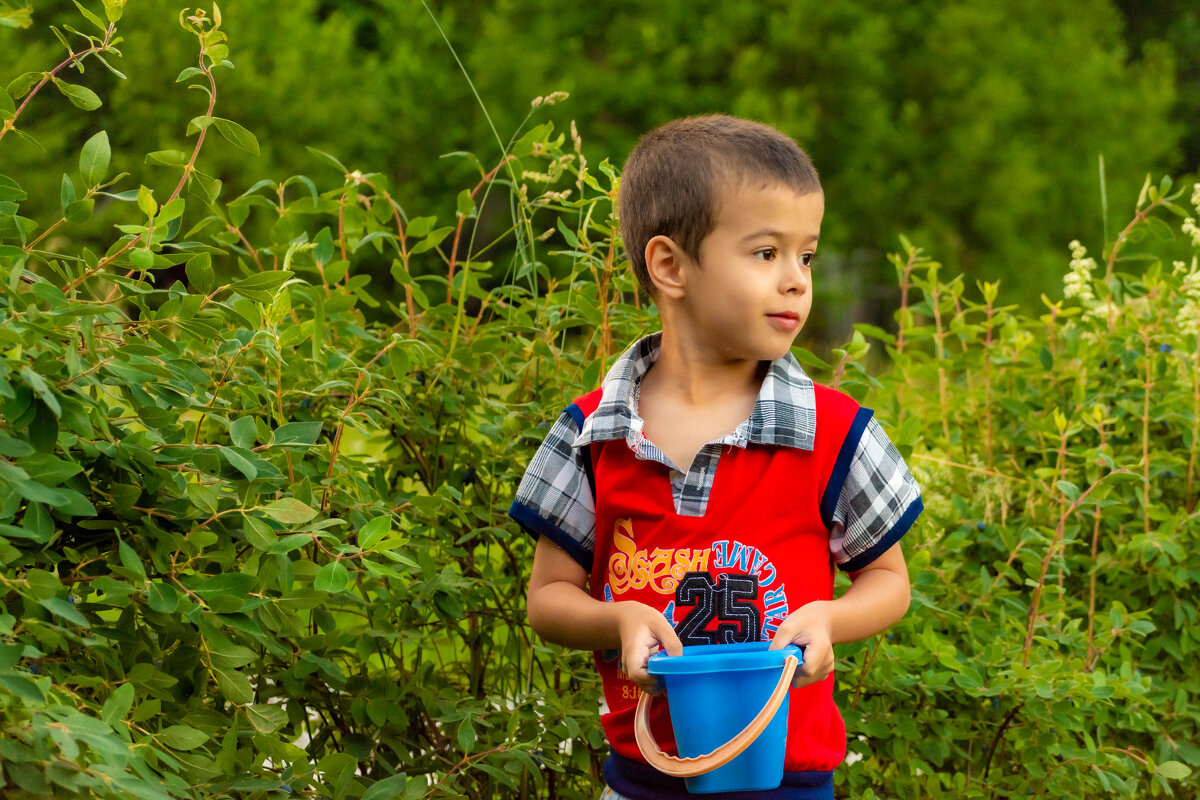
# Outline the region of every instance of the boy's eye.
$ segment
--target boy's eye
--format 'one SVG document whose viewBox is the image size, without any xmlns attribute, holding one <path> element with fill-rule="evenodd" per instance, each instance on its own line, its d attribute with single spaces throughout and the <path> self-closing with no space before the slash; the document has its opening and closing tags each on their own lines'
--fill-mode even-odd
<svg viewBox="0 0 1200 800">
<path fill-rule="evenodd" d="M 769 262 L 774 260 L 777 256 L 777 250 L 772 247 L 768 248 L 765 248 L 755 251 L 754 255 L 761 260 Z"/>
<path fill-rule="evenodd" d="M 802 265 L 806 267 L 810 267 L 815 257 L 815 253 L 804 253 L 801 257 L 801 261 Z"/>
</svg>

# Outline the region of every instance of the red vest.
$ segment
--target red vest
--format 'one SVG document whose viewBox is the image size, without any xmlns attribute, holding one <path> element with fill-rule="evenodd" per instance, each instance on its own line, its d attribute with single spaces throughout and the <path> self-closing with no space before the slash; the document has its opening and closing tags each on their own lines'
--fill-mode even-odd
<svg viewBox="0 0 1200 800">
<path fill-rule="evenodd" d="M 859 407 L 852 397 L 819 385 L 815 387 L 817 428 L 813 451 L 749 443 L 745 449 L 730 446 L 721 456 L 704 517 L 678 516 L 666 465 L 636 458 L 623 438 L 596 442 L 589 445 L 596 506 L 596 542 L 588 589 L 592 597 L 608 602 L 636 600 L 663 611 L 685 645 L 770 640 L 787 614 L 812 601 L 833 599 L 834 565 L 829 549 L 829 531 L 821 519 L 820 504 L 839 453 Z M 831 771 L 845 758 L 845 725 L 832 699 L 833 674 L 822 682 L 791 690 L 785 772 Z M 639 690 L 619 669 L 615 652 L 594 652 L 609 712 L 601 718 L 610 746 L 621 755 L 644 763 L 633 736 L 633 717 Z M 659 697 L 652 706 L 651 725 L 660 744 L 671 753 L 674 745 L 667 702 Z M 594 412 L 602 398 L 600 389 L 574 401 L 584 418 Z"/>
</svg>

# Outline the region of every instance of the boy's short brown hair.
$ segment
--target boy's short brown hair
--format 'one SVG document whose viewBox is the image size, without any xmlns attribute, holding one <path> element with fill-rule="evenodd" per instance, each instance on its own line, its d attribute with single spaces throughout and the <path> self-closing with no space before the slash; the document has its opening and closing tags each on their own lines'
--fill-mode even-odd
<svg viewBox="0 0 1200 800">
<path fill-rule="evenodd" d="M 652 237 L 665 234 L 681 246 L 690 257 L 698 258 L 700 242 L 715 228 L 718 188 L 731 182 L 781 183 L 803 194 L 822 191 L 818 176 L 808 156 L 792 139 L 771 126 L 722 114 L 675 119 L 645 134 L 630 153 L 620 181 L 618 201 L 618 219 L 624 245 L 639 284 L 647 294 L 653 294 L 645 260 L 645 247 Z"/>
</svg>

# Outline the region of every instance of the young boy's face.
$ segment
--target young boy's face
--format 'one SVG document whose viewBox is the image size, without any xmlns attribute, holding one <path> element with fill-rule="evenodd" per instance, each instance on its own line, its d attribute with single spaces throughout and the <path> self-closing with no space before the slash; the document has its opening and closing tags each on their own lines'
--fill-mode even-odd
<svg viewBox="0 0 1200 800">
<path fill-rule="evenodd" d="M 824 195 L 819 192 L 801 195 L 785 185 L 745 186 L 734 184 L 719 192 L 714 230 L 699 244 L 699 264 L 688 272 L 680 322 L 693 328 L 691 339 L 706 343 L 718 357 L 740 360 L 774 360 L 787 353 L 807 319 L 812 303 L 811 263 L 815 254 L 824 210 Z"/>
</svg>

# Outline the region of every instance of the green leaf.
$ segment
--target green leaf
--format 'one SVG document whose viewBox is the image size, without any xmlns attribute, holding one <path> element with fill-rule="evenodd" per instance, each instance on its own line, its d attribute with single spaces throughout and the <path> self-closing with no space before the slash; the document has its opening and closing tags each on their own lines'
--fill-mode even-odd
<svg viewBox="0 0 1200 800">
<path fill-rule="evenodd" d="M 13 99 L 22 99 L 36 85 L 47 75 L 43 72 L 27 72 L 12 80 L 7 86 L 7 92 Z"/>
<path fill-rule="evenodd" d="M 232 466 L 244 475 L 246 479 L 252 481 L 256 479 L 258 475 L 258 470 L 254 463 L 239 453 L 235 449 L 225 446 L 219 446 L 219 452 L 229 463 Z"/>
<path fill-rule="evenodd" d="M 288 720 L 287 713 L 280 705 L 262 704 L 245 705 L 244 711 L 255 730 L 262 734 L 272 733 L 287 724 Z"/>
<path fill-rule="evenodd" d="M 135 697 L 135 687 L 129 682 L 123 684 L 114 691 L 105 702 L 101 714 L 101 719 L 108 725 L 115 728 L 119 722 L 125 718 L 132 708 Z"/>
<path fill-rule="evenodd" d="M 254 698 L 254 690 L 248 678 L 236 669 L 213 666 L 213 673 L 222 695 L 231 702 L 241 705 L 252 703 Z"/>
<path fill-rule="evenodd" d="M 350 172 L 340 161 L 333 156 L 325 152 L 311 146 L 306 146 L 306 149 L 319 160 L 328 165 L 338 170 L 344 175 Z"/>
<path fill-rule="evenodd" d="M 189 121 L 186 131 L 186 136 L 190 136 L 194 133 L 204 130 L 212 124 L 215 118 L 210 116 L 203 115 L 195 117 Z"/>
<path fill-rule="evenodd" d="M 196 507 L 210 514 L 214 514 L 218 511 L 219 501 L 219 495 L 214 487 L 202 484 L 189 482 L 185 490 L 188 497 Z"/>
<path fill-rule="evenodd" d="M 155 260 L 153 252 L 145 248 L 140 247 L 130 251 L 128 258 L 133 266 L 141 270 L 150 270 L 154 268 Z"/>
<path fill-rule="evenodd" d="M 18 458 L 32 455 L 37 452 L 35 448 L 25 441 L 11 437 L 0 430 L 0 455 L 10 458 Z"/>
<path fill-rule="evenodd" d="M 242 598 L 254 589 L 258 581 L 254 575 L 240 572 L 225 572 L 217 575 L 207 576 L 190 575 L 181 579 L 185 586 L 191 591 L 205 600 L 222 595 L 227 595 L 237 598 Z"/>
<path fill-rule="evenodd" d="M 451 227 L 443 227 L 433 231 L 425 238 L 416 244 L 410 251 L 410 255 L 414 255 L 422 253 L 437 247 L 454 229 Z"/>
<path fill-rule="evenodd" d="M 477 739 L 475 730 L 470 717 L 466 717 L 460 724 L 457 734 L 457 740 L 464 754 L 469 754 L 474 750 Z"/>
<path fill-rule="evenodd" d="M 162 206 L 156 218 L 156 225 L 163 225 L 183 215 L 186 205 L 186 199 L 182 197 L 176 197 Z"/>
<path fill-rule="evenodd" d="M 389 514 L 372 519 L 360 529 L 358 536 L 359 547 L 363 550 L 368 550 L 392 531 L 392 520 Z"/>
<path fill-rule="evenodd" d="M 5 688 L 10 692 L 38 704 L 46 703 L 46 697 L 36 683 L 22 676 L 7 674 L 0 674 L 0 687 Z"/>
<path fill-rule="evenodd" d="M 65 211 L 67 207 L 76 201 L 77 197 L 75 186 L 69 175 L 63 173 L 60 191 L 60 207 Z"/>
<path fill-rule="evenodd" d="M 153 196 L 152 190 L 143 185 L 137 190 L 137 205 L 148 218 L 153 218 L 158 211 L 158 205 Z"/>
<path fill-rule="evenodd" d="M 475 204 L 470 190 L 464 189 L 458 194 L 456 202 L 456 211 L 458 216 L 469 218 L 474 216 L 475 212 Z"/>
<path fill-rule="evenodd" d="M 127 569 L 135 573 L 144 581 L 147 577 L 141 561 L 136 552 L 132 547 L 122 540 L 119 543 L 118 548 L 119 558 L 122 565 Z"/>
<path fill-rule="evenodd" d="M 314 518 L 318 512 L 296 498 L 282 498 L 267 505 L 263 509 L 268 516 L 277 521 L 287 525 L 302 524 Z"/>
<path fill-rule="evenodd" d="M 97 27 L 102 34 L 106 34 L 108 26 L 103 23 L 100 18 L 86 8 L 76 0 L 73 2 L 87 20 Z"/>
<path fill-rule="evenodd" d="M 87 222 L 91 219 L 94 209 L 95 201 L 91 199 L 85 200 L 77 200 L 66 207 L 64 214 L 64 218 L 71 224 L 83 224 Z"/>
<path fill-rule="evenodd" d="M 74 53 L 74 50 L 61 31 L 55 26 L 51 24 L 50 29 L 59 40 L 62 45 L 67 49 L 69 53 Z"/>
<path fill-rule="evenodd" d="M 147 591 L 147 601 L 150 608 L 155 612 L 170 614 L 175 612 L 178 607 L 181 595 L 174 586 L 158 581 L 152 581 Z"/>
<path fill-rule="evenodd" d="M 177 167 L 183 167 L 187 165 L 189 158 L 187 154 L 181 151 L 172 149 L 156 151 L 147 154 L 144 163 Z"/>
<path fill-rule="evenodd" d="M 400 796 L 408 783 L 408 779 L 406 773 L 399 773 L 378 781 L 370 785 L 363 794 L 361 800 L 394 800 Z"/>
<path fill-rule="evenodd" d="M 158 735 L 159 740 L 168 747 L 179 750 L 190 750 L 198 747 L 209 739 L 209 736 L 201 731 L 186 725 L 173 725 L 161 731 Z"/>
<path fill-rule="evenodd" d="M 53 390 L 42 375 L 27 365 L 21 368 L 21 377 L 23 382 L 30 387 L 53 413 L 55 417 L 62 417 L 61 405 Z"/>
<path fill-rule="evenodd" d="M 571 230 L 561 216 L 557 220 L 557 227 L 570 247 L 578 249 L 580 245 L 580 241 L 575 232 Z"/>
<path fill-rule="evenodd" d="M 257 156 L 260 154 L 259 146 L 255 137 L 246 129 L 240 125 L 230 120 L 222 118 L 213 118 L 213 122 L 220 134 L 232 144 Z"/>
<path fill-rule="evenodd" d="M 278 542 L 278 538 L 272 528 L 263 521 L 253 517 L 245 517 L 245 526 L 244 533 L 247 541 L 258 550 L 267 551 Z"/>
<path fill-rule="evenodd" d="M 38 602 L 49 611 L 69 622 L 80 627 L 89 628 L 90 624 L 84 616 L 77 610 L 73 604 L 66 600 L 58 597 L 40 598 Z"/>
<path fill-rule="evenodd" d="M 1074 502 L 1080 497 L 1080 489 L 1073 483 L 1065 480 L 1061 480 L 1056 483 L 1057 488 L 1066 496 L 1069 501 Z"/>
<path fill-rule="evenodd" d="M 293 272 L 285 270 L 276 270 L 267 272 L 257 273 L 238 281 L 232 285 L 231 289 L 236 292 L 244 294 L 251 292 L 270 292 L 276 289 L 293 276 Z M 264 301 L 270 303 L 270 298 Z"/>
<path fill-rule="evenodd" d="M 90 111 L 99 108 L 102 104 L 101 99 L 92 91 L 85 87 L 68 83 L 56 77 L 53 80 L 58 89 L 75 105 L 84 110 Z"/>
<path fill-rule="evenodd" d="M 1191 768 L 1181 762 L 1175 761 L 1166 761 L 1156 766 L 1155 770 L 1157 774 L 1169 779 L 1178 780 L 1182 780 L 1188 778 L 1192 773 Z"/>
<path fill-rule="evenodd" d="M 791 351 L 792 353 L 802 365 L 809 366 L 823 370 L 828 370 L 830 365 L 803 347 L 793 347 Z"/>
<path fill-rule="evenodd" d="M 127 76 L 123 73 L 113 67 L 103 56 L 98 53 L 95 53 L 95 58 L 108 70 L 122 80 L 126 80 Z"/>
<path fill-rule="evenodd" d="M 321 432 L 323 424 L 319 421 L 285 423 L 275 430 L 271 446 L 294 445 L 300 445 L 309 446 L 315 444 Z"/>
<path fill-rule="evenodd" d="M 207 253 L 201 253 L 188 260 L 185 267 L 185 273 L 191 286 L 202 293 L 209 293 L 216 285 L 216 278 L 211 262 L 211 255 Z"/>
<path fill-rule="evenodd" d="M 18 128 L 11 128 L 10 133 L 15 135 L 19 141 L 45 154 L 45 148 L 34 138 Z"/>
<path fill-rule="evenodd" d="M 0 202 L 11 201 L 19 202 L 26 199 L 27 193 L 12 179 L 4 175 L 0 175 Z"/>
<path fill-rule="evenodd" d="M 204 71 L 197 67 L 189 67 L 182 70 L 176 78 L 177 83 L 199 75 L 204 75 Z"/>
<path fill-rule="evenodd" d="M 406 235 L 415 238 L 419 238 L 427 236 L 433 229 L 437 218 L 434 216 L 423 216 L 411 219 L 405 231 Z"/>
<path fill-rule="evenodd" d="M 349 573 L 345 565 L 340 561 L 333 561 L 324 565 L 319 571 L 314 581 L 313 588 L 317 590 L 332 593 L 340 593 L 349 585 L 350 579 Z"/>
<path fill-rule="evenodd" d="M 256 438 L 256 425 L 254 416 L 242 416 L 232 422 L 229 426 L 230 439 L 234 445 L 246 449 L 253 449 Z"/>
<path fill-rule="evenodd" d="M 30 4 L 24 4 L 14 8 L 7 6 L 0 7 L 0 27 L 19 28 L 27 28 L 31 26 L 32 20 L 33 6 Z"/>
</svg>

